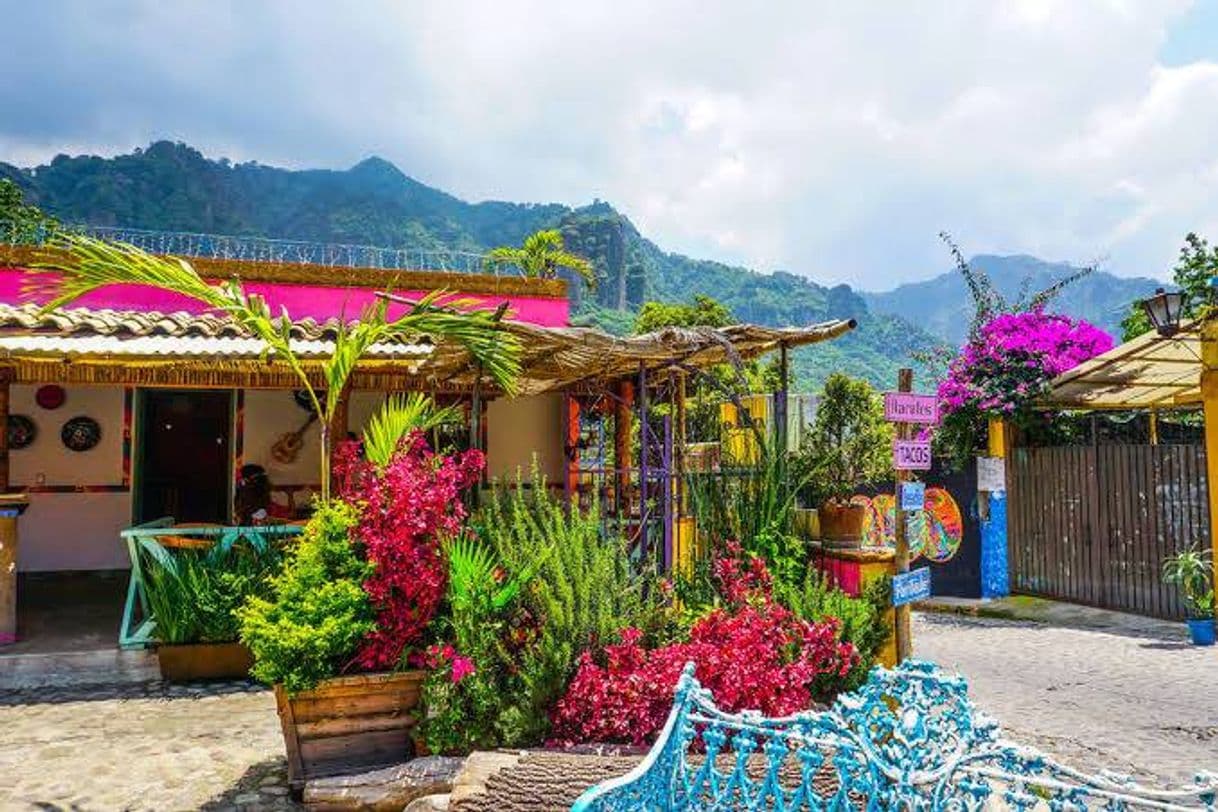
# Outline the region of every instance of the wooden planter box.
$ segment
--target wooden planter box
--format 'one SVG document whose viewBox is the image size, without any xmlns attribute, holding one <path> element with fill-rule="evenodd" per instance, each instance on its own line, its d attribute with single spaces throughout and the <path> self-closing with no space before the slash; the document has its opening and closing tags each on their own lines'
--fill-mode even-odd
<svg viewBox="0 0 1218 812">
<path fill-rule="evenodd" d="M 834 546 L 845 547 L 858 547 L 861 543 L 863 525 L 866 515 L 866 508 L 860 505 L 842 504 L 830 501 L 825 503 L 818 509 L 819 528 L 822 539 Z"/>
<path fill-rule="evenodd" d="M 306 781 L 313 778 L 366 771 L 400 763 L 414 756 L 413 733 L 418 720 L 415 710 L 419 702 L 425 670 L 342 677 L 324 681 L 314 689 L 290 697 L 280 684 L 274 688 L 286 748 L 290 788 L 299 795 Z"/>
<path fill-rule="evenodd" d="M 246 679 L 254 663 L 250 650 L 242 643 L 159 644 L 156 649 L 162 679 L 171 682 L 187 682 L 224 679 Z"/>
</svg>

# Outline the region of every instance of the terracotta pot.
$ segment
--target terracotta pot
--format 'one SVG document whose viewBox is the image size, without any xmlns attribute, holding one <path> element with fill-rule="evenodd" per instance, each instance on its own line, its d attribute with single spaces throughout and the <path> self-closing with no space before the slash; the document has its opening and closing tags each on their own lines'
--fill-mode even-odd
<svg viewBox="0 0 1218 812">
<path fill-rule="evenodd" d="M 863 525 L 867 511 L 864 506 L 838 502 L 831 500 L 824 503 L 818 510 L 821 536 L 826 541 L 839 543 L 846 542 L 857 544 L 861 542 Z"/>
<path fill-rule="evenodd" d="M 418 719 L 416 712 L 426 671 L 418 670 L 342 677 L 323 681 L 314 689 L 289 696 L 281 684 L 274 687 L 287 756 L 290 788 L 299 796 L 308 780 L 313 778 L 368 771 L 401 763 L 415 756 L 414 734 Z"/>
<path fill-rule="evenodd" d="M 254 662 L 249 648 L 239 643 L 227 643 L 161 644 L 157 646 L 156 651 L 162 679 L 171 682 L 189 682 L 207 680 L 247 678 Z"/>
</svg>

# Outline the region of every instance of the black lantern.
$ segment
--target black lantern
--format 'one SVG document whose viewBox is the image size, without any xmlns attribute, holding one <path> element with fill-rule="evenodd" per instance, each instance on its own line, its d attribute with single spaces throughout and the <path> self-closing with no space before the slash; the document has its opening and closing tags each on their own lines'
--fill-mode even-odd
<svg viewBox="0 0 1218 812">
<path fill-rule="evenodd" d="M 1185 294 L 1181 292 L 1165 292 L 1163 288 L 1158 288 L 1153 296 L 1145 300 L 1141 304 L 1152 325 L 1159 335 L 1166 338 L 1174 336 L 1179 330 L 1181 317 L 1185 302 Z"/>
</svg>

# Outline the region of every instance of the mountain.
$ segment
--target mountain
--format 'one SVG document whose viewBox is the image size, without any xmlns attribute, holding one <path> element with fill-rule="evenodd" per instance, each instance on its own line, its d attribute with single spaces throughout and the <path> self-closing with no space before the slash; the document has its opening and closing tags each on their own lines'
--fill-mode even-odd
<svg viewBox="0 0 1218 812">
<path fill-rule="evenodd" d="M 26 169 L 0 163 L 0 176 L 13 179 L 32 201 L 64 222 L 156 230 L 201 232 L 380 246 L 484 251 L 494 246 L 519 243 L 529 234 L 541 228 L 561 228 L 569 248 L 594 260 L 599 283 L 595 291 L 568 279 L 577 320 L 621 331 L 629 328 L 633 311 L 646 300 L 685 301 L 702 292 L 722 301 L 742 320 L 778 326 L 810 323 L 835 318 L 857 318 L 860 329 L 837 341 L 792 353 L 796 379 L 801 388 L 815 388 L 831 370 L 843 370 L 889 388 L 899 367 L 910 364 L 909 351 L 932 349 L 939 340 L 897 316 L 873 312 L 866 300 L 848 286 L 825 287 L 791 273 L 760 274 L 744 268 L 668 253 L 641 234 L 628 218 L 602 200 L 577 208 L 556 204 L 524 204 L 496 201 L 470 203 L 414 180 L 383 159 L 372 157 L 345 171 L 295 170 L 209 159 L 188 145 L 161 141 L 129 154 L 109 158 L 59 155 L 48 164 Z"/>
<path fill-rule="evenodd" d="M 899 315 L 919 325 L 956 347 L 965 339 L 973 309 L 969 292 L 959 272 L 952 270 L 925 281 L 903 285 L 886 292 L 861 294 L 870 309 L 879 314 Z M 1066 287 L 1048 306 L 1046 310 L 1085 319 L 1101 327 L 1119 339 L 1121 321 L 1134 301 L 1146 297 L 1163 283 L 1147 277 L 1119 277 L 1103 271 L 1096 271 Z M 1022 294 L 1033 294 L 1078 271 L 1078 266 L 1057 262 L 1048 262 L 1026 255 L 979 255 L 968 261 L 973 269 L 985 271 L 998 291 L 1009 301 L 1017 301 Z"/>
</svg>

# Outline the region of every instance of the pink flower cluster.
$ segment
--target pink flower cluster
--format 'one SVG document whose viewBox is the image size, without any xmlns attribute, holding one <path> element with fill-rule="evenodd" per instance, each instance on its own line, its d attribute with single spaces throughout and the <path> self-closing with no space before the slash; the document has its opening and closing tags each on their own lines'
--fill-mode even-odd
<svg viewBox="0 0 1218 812">
<path fill-rule="evenodd" d="M 389 669 L 398 664 L 407 647 L 417 643 L 440 604 L 446 587 L 447 569 L 440 547 L 441 538 L 459 533 L 466 512 L 459 493 L 476 482 L 484 465 L 484 456 L 476 450 L 449 457 L 433 453 L 421 433 L 415 432 L 403 441 L 400 450 L 382 471 L 361 457 L 357 445 L 351 442 L 342 447 L 334 470 L 342 498 L 361 507 L 361 518 L 353 538 L 363 544 L 367 557 L 377 569 L 363 585 L 376 612 L 376 629 L 367 637 L 354 662 L 367 671 Z"/>
<path fill-rule="evenodd" d="M 451 682 L 458 685 L 463 679 L 476 673 L 476 668 L 471 658 L 458 654 L 452 644 L 433 644 L 427 648 L 418 662 L 428 670 L 449 670 Z"/>
<path fill-rule="evenodd" d="M 947 414 L 969 409 L 993 416 L 1010 415 L 1027 402 L 1041 394 L 1052 378 L 1111 348 L 1114 340 L 1106 332 L 1085 321 L 1038 311 L 1000 315 L 981 328 L 978 336 L 967 344 L 950 364 L 946 378 L 939 385 L 938 394 L 942 409 Z"/>
<path fill-rule="evenodd" d="M 551 714 L 555 742 L 626 742 L 642 746 L 655 738 L 671 709 L 676 683 L 685 662 L 695 662 L 697 679 L 713 692 L 718 705 L 728 710 L 758 709 L 769 716 L 782 716 L 811 707 L 823 677 L 844 677 L 859 660 L 853 645 L 839 641 L 837 621 L 811 623 L 800 619 L 769 596 L 770 576 L 760 558 L 744 558 L 737 546 L 714 564 L 716 578 L 732 607 L 714 610 L 692 626 L 689 641 L 648 649 L 642 645 L 642 632 L 634 628 L 623 630 L 621 643 L 604 647 L 602 666 L 590 651 L 581 655 L 576 674 Z"/>
</svg>

